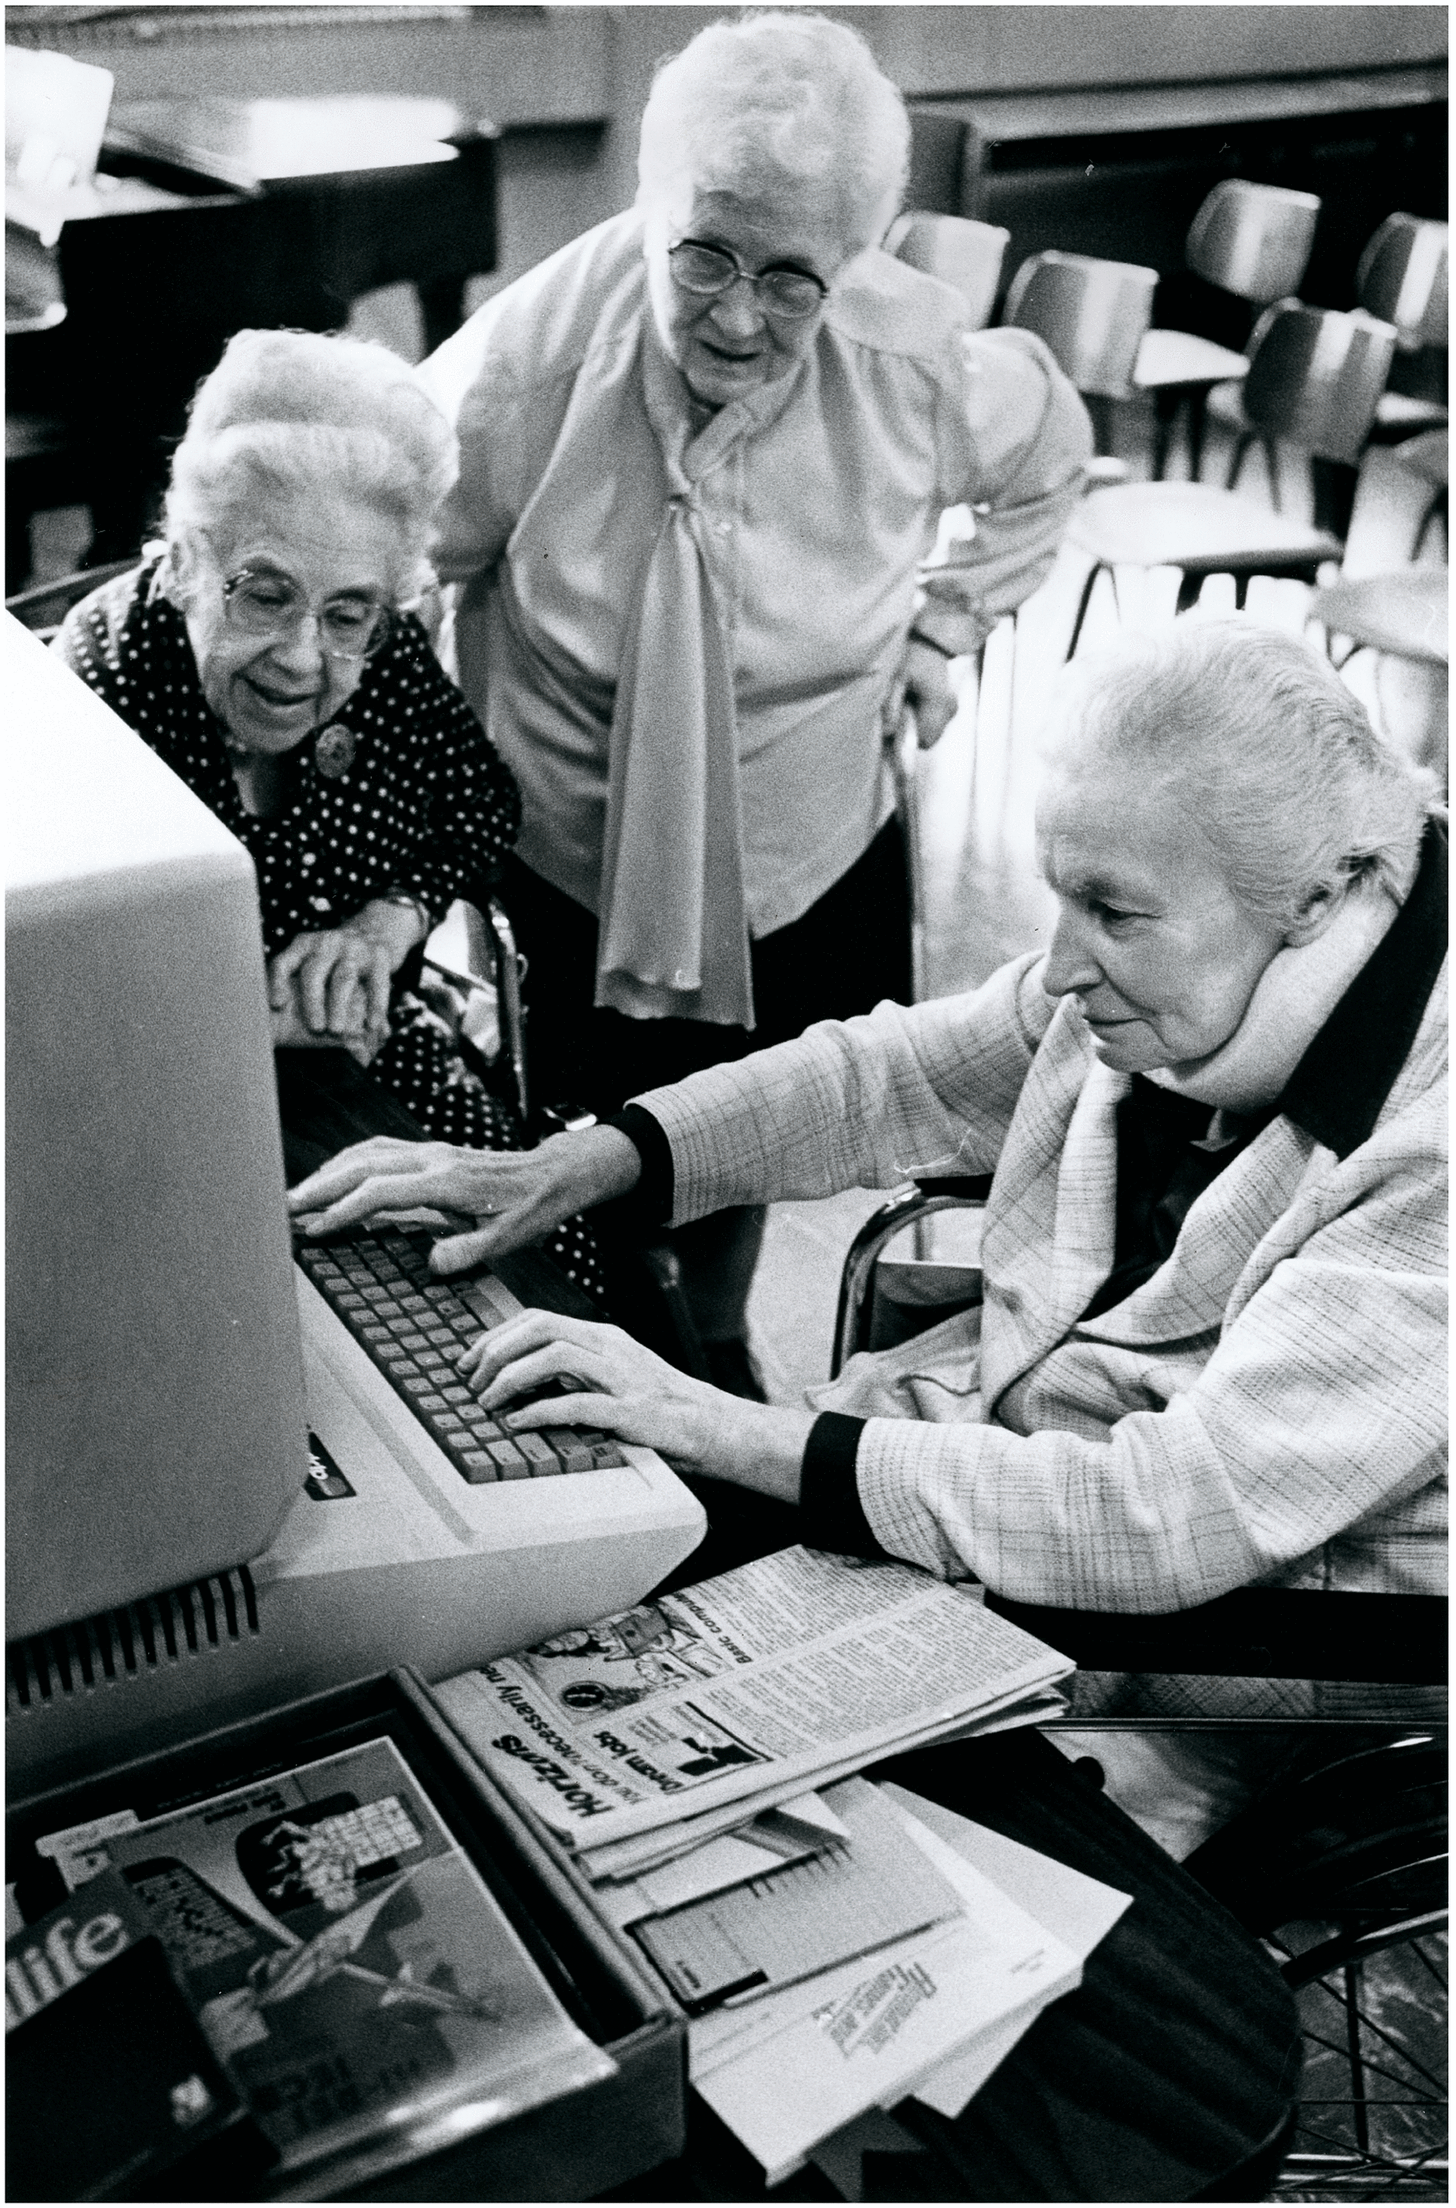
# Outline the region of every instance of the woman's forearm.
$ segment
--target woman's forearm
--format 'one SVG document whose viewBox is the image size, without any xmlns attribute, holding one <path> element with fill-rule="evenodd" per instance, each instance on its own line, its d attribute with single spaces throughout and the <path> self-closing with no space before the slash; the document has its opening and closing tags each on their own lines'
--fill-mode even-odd
<svg viewBox="0 0 1456 2208">
<path fill-rule="evenodd" d="M 803 1458 L 816 1414 L 806 1409 L 762 1404 L 724 1397 L 735 1408 L 722 1412 L 720 1430 L 714 1435 L 700 1468 L 703 1472 L 790 1504 L 799 1503 Z"/>
</svg>

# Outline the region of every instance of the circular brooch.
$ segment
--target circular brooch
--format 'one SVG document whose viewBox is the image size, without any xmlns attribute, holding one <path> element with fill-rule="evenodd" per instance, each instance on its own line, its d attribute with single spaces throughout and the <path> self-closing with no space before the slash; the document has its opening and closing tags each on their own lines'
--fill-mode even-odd
<svg viewBox="0 0 1456 2208">
<path fill-rule="evenodd" d="M 335 780 L 344 778 L 353 766 L 357 745 L 357 738 L 351 730 L 341 723 L 335 722 L 325 727 L 316 739 L 314 756 L 318 772 L 327 779 Z"/>
</svg>

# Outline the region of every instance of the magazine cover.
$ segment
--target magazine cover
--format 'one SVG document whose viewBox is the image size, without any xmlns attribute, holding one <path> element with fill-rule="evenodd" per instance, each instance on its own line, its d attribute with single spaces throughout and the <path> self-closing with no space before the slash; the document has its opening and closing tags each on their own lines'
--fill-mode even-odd
<svg viewBox="0 0 1456 2208">
<path fill-rule="evenodd" d="M 105 1851 L 143 1904 L 213 2049 L 289 2168 L 365 2149 L 366 2167 L 385 2167 L 609 2075 L 616 2065 L 573 2024 L 464 1852 L 448 1834 L 393 1742 L 381 1738 L 108 1837 Z"/>
<path fill-rule="evenodd" d="M 117 1872 L 108 1872 L 6 1941 L 7 2200 L 82 2200 L 141 2196 L 173 2165 L 233 2126 L 241 2114 L 239 2101 L 176 1986 L 144 1905 Z"/>
</svg>

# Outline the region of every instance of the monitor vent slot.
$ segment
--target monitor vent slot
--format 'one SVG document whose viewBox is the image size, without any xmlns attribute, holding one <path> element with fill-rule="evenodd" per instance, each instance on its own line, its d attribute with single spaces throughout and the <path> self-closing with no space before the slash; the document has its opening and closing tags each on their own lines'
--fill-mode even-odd
<svg viewBox="0 0 1456 2208">
<path fill-rule="evenodd" d="M 247 1566 L 240 1566 L 7 1645 L 7 1714 L 21 1714 L 110 1686 L 124 1685 L 128 1678 L 185 1663 L 227 1644 L 255 1637 L 260 1631 L 255 1587 Z"/>
</svg>

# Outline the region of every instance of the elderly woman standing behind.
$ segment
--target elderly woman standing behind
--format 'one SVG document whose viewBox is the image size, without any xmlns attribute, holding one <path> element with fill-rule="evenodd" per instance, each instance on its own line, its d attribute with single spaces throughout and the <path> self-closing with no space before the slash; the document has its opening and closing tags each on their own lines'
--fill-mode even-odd
<svg viewBox="0 0 1456 2208">
<path fill-rule="evenodd" d="M 903 192 L 909 133 L 903 102 L 855 33 L 818 15 L 767 15 L 708 28 L 658 74 L 642 123 L 638 209 L 596 228 L 486 305 L 421 371 L 461 434 L 462 468 L 435 551 L 441 577 L 461 583 L 454 634 L 460 679 L 523 788 L 523 827 L 508 892 L 528 971 L 537 1093 L 569 1094 L 609 1113 L 631 1093 L 909 992 L 904 861 L 885 790 L 881 731 L 902 680 L 932 741 L 949 717 L 948 657 L 971 650 L 1047 573 L 1090 446 L 1081 404 L 1035 339 L 1014 331 L 969 336 L 956 294 L 875 250 Z M 691 1297 L 724 1381 L 752 1391 L 740 1337 L 762 1213 L 741 1207 L 680 1243 Z M 924 574 L 943 508 L 974 504 L 975 535 Z"/>
<path fill-rule="evenodd" d="M 442 672 L 408 603 L 431 578 L 425 540 L 457 465 L 452 431 L 401 362 L 382 348 L 304 333 L 253 331 L 237 334 L 199 391 L 174 461 L 166 508 L 166 543 L 72 609 L 56 642 L 62 657 L 176 771 L 248 848 L 257 867 L 275 1040 L 281 1047 L 346 1049 L 432 1133 L 472 1146 L 507 1146 L 517 1138 L 506 1111 L 456 1060 L 447 1028 L 409 987 L 412 958 L 456 895 L 489 879 L 510 844 L 520 809 L 515 786 L 465 701 Z M 588 1262 L 572 1229 L 561 1248 L 578 1269 Z"/>
</svg>

